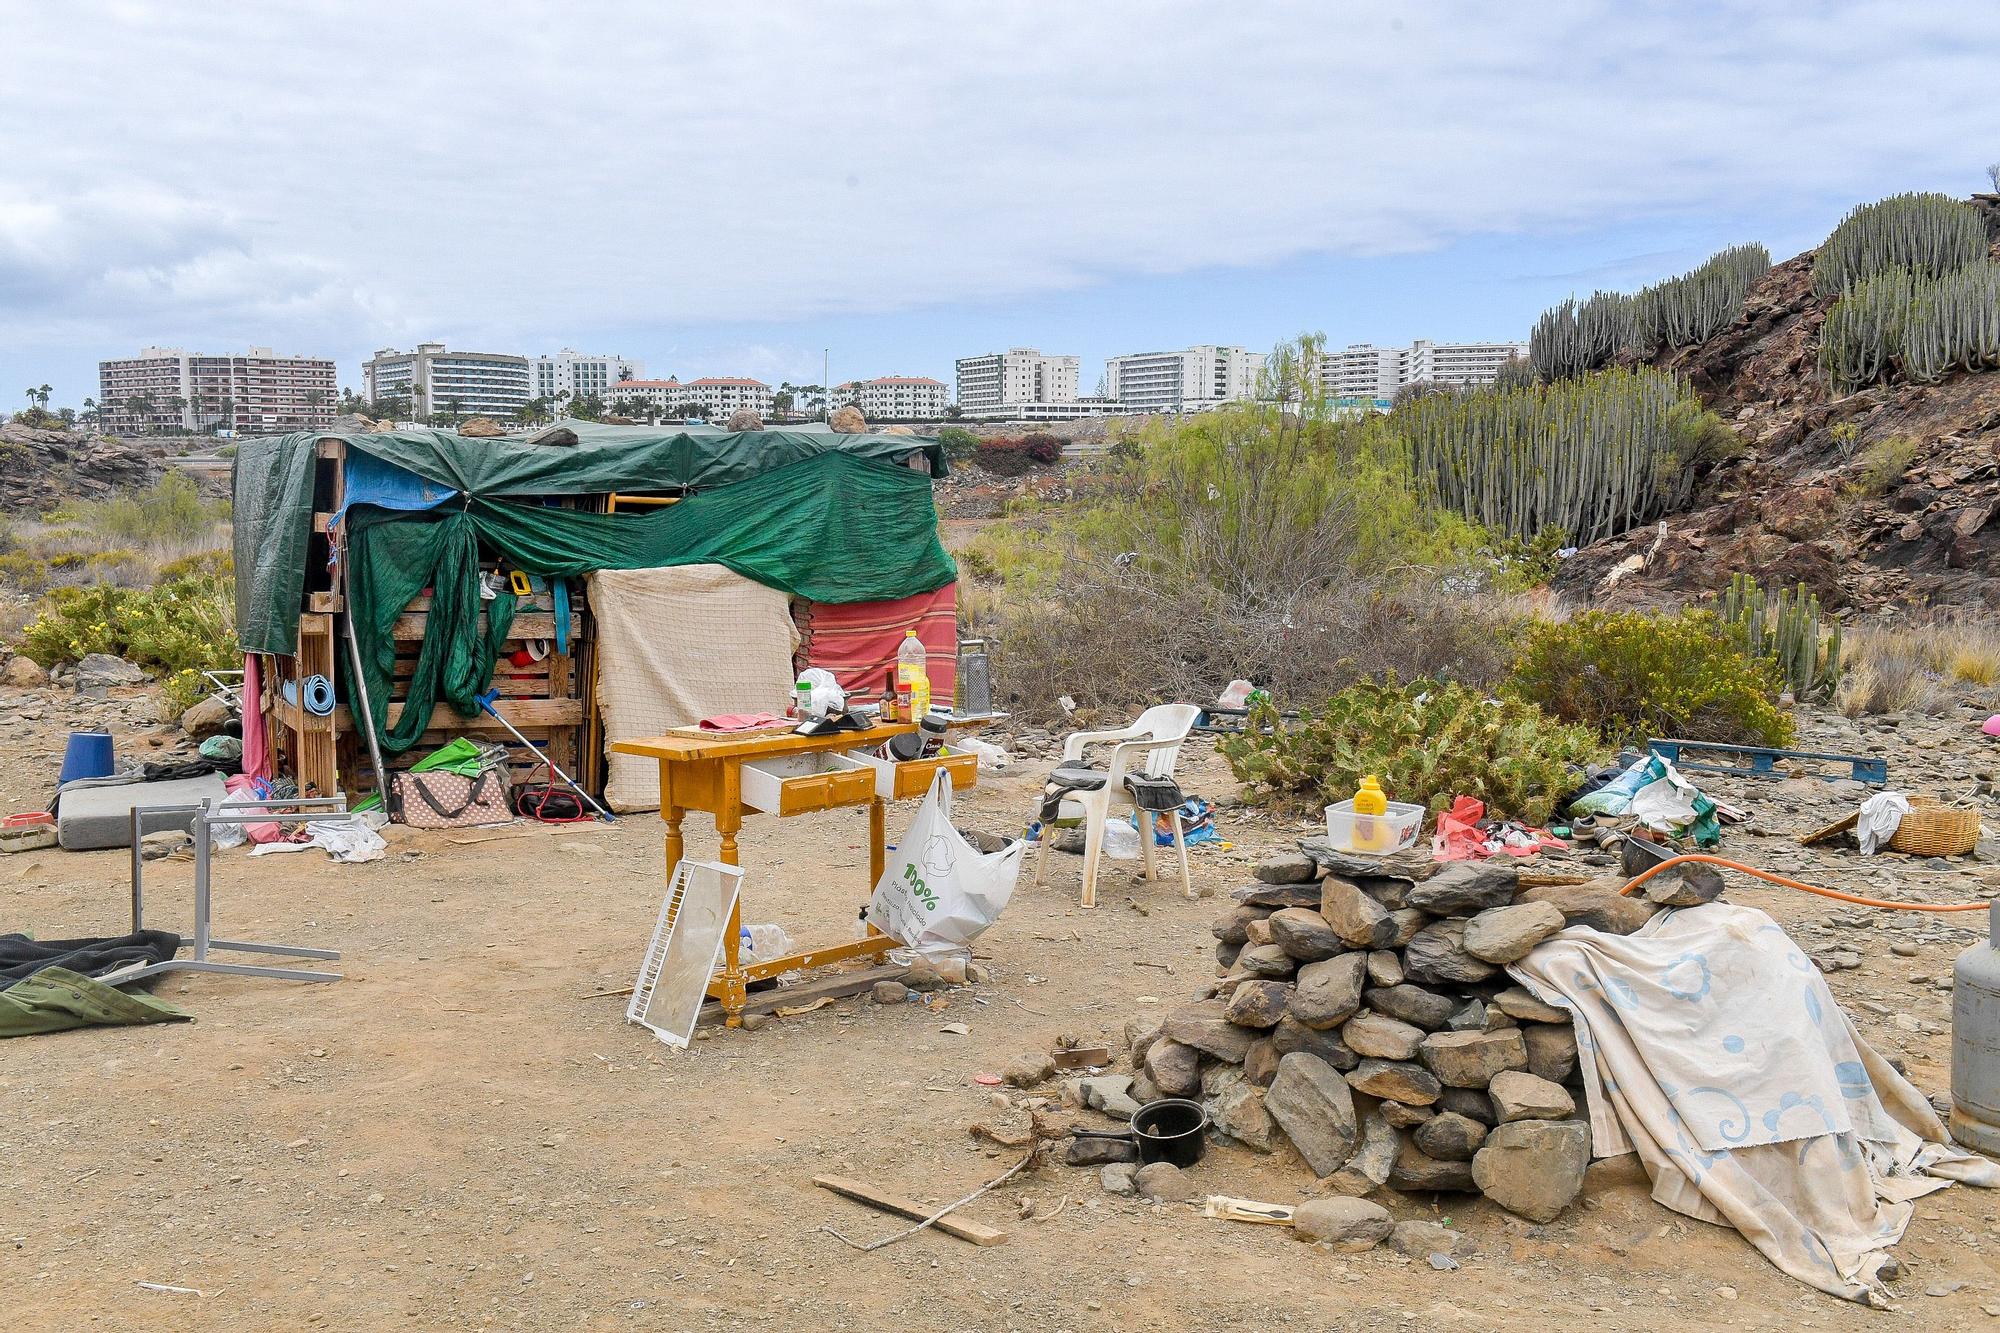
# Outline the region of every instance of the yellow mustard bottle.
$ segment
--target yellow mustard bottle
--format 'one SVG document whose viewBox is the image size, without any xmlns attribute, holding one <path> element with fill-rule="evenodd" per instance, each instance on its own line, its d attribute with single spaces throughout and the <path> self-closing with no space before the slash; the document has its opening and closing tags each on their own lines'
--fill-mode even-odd
<svg viewBox="0 0 2000 1333">
<path fill-rule="evenodd" d="M 1353 850 L 1363 852 L 1386 851 L 1390 841 L 1390 830 L 1386 820 L 1387 799 L 1376 776 L 1371 774 L 1363 777 L 1351 803 L 1354 814 L 1353 837 Z"/>
</svg>

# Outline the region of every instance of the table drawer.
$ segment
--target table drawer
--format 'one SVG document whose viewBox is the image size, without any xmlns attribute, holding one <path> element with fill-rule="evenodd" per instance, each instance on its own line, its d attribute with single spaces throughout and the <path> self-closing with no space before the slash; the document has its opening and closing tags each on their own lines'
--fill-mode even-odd
<svg viewBox="0 0 2000 1333">
<path fill-rule="evenodd" d="M 743 762 L 740 768 L 740 790 L 743 804 L 751 809 L 784 816 L 846 806 L 866 804 L 875 797 L 875 777 L 871 769 L 858 768 L 839 754 L 823 752 Z"/>
<path fill-rule="evenodd" d="M 977 755 L 956 751 L 947 746 L 940 755 L 900 762 L 880 758 L 868 752 L 854 752 L 844 757 L 866 767 L 874 776 L 874 795 L 886 800 L 919 798 L 927 793 L 938 770 L 942 768 L 950 773 L 954 791 L 962 791 L 975 786 L 977 773 Z"/>
</svg>

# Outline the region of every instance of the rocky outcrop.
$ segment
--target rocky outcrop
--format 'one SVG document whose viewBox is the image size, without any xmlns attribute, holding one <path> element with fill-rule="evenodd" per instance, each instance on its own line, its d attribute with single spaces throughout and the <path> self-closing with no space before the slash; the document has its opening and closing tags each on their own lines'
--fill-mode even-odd
<svg viewBox="0 0 2000 1333">
<path fill-rule="evenodd" d="M 38 428 L 12 422 L 0 424 L 0 513 L 41 513 L 65 497 L 101 498 L 155 482 L 164 470 L 165 451 L 161 446 L 103 436 L 89 436 L 70 431 Z"/>
</svg>

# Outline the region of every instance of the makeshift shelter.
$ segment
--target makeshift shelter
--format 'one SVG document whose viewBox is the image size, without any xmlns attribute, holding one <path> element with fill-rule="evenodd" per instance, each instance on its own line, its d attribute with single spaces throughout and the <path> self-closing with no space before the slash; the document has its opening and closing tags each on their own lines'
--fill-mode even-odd
<svg viewBox="0 0 2000 1333">
<path fill-rule="evenodd" d="M 936 441 L 907 435 L 604 426 L 579 420 L 533 437 L 469 438 L 425 427 L 385 433 L 300 433 L 243 442 L 234 463 L 238 637 L 258 686 L 245 715 L 247 767 L 262 750 L 274 775 L 293 777 L 304 795 L 373 787 L 343 640 L 351 616 L 381 748 L 392 769 L 459 735 L 503 743 L 507 732 L 475 702 L 491 686 L 507 719 L 595 790 L 602 789 L 604 733 L 597 706 L 600 636 L 586 581 L 598 572 L 715 566 L 790 598 L 789 606 L 840 609 L 881 637 L 901 622 L 926 631 L 937 697 L 949 699 L 956 638 L 939 633 L 939 604 L 950 605 L 957 570 L 939 542 L 931 479 L 946 472 Z M 725 675 L 730 663 L 704 660 L 683 603 L 671 660 Z M 787 677 L 808 655 L 764 669 Z M 516 779 L 534 763 L 517 753 Z M 783 695 L 761 705 L 778 712 Z"/>
</svg>

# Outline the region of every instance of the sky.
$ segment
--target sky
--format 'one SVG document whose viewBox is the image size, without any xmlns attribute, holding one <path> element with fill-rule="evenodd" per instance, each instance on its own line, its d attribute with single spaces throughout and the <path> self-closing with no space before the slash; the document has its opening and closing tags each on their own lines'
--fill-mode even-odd
<svg viewBox="0 0 2000 1333">
<path fill-rule="evenodd" d="M 1573 293 L 1642 286 L 1753 239 L 1783 258 L 1815 245 L 1853 205 L 1914 188 L 1970 194 L 2000 153 L 2000 5 L 1956 3 L 1305 3 L 767 0 L 766 4 L 555 2 L 0 0 L 0 386 L 52 385 L 56 407 L 95 393 L 97 361 L 158 344 L 217 354 L 256 345 L 335 358 L 345 387 L 372 350 L 435 339 L 466 350 L 542 353 L 568 347 L 641 359 L 649 377 L 735 374 L 805 383 L 896 373 L 951 379 L 954 358 L 1020 345 L 1081 355 L 1086 389 L 1109 355 L 1214 342 L 1260 349 L 1309 329 L 1342 344 L 1523 337 L 1539 311 Z"/>
</svg>

